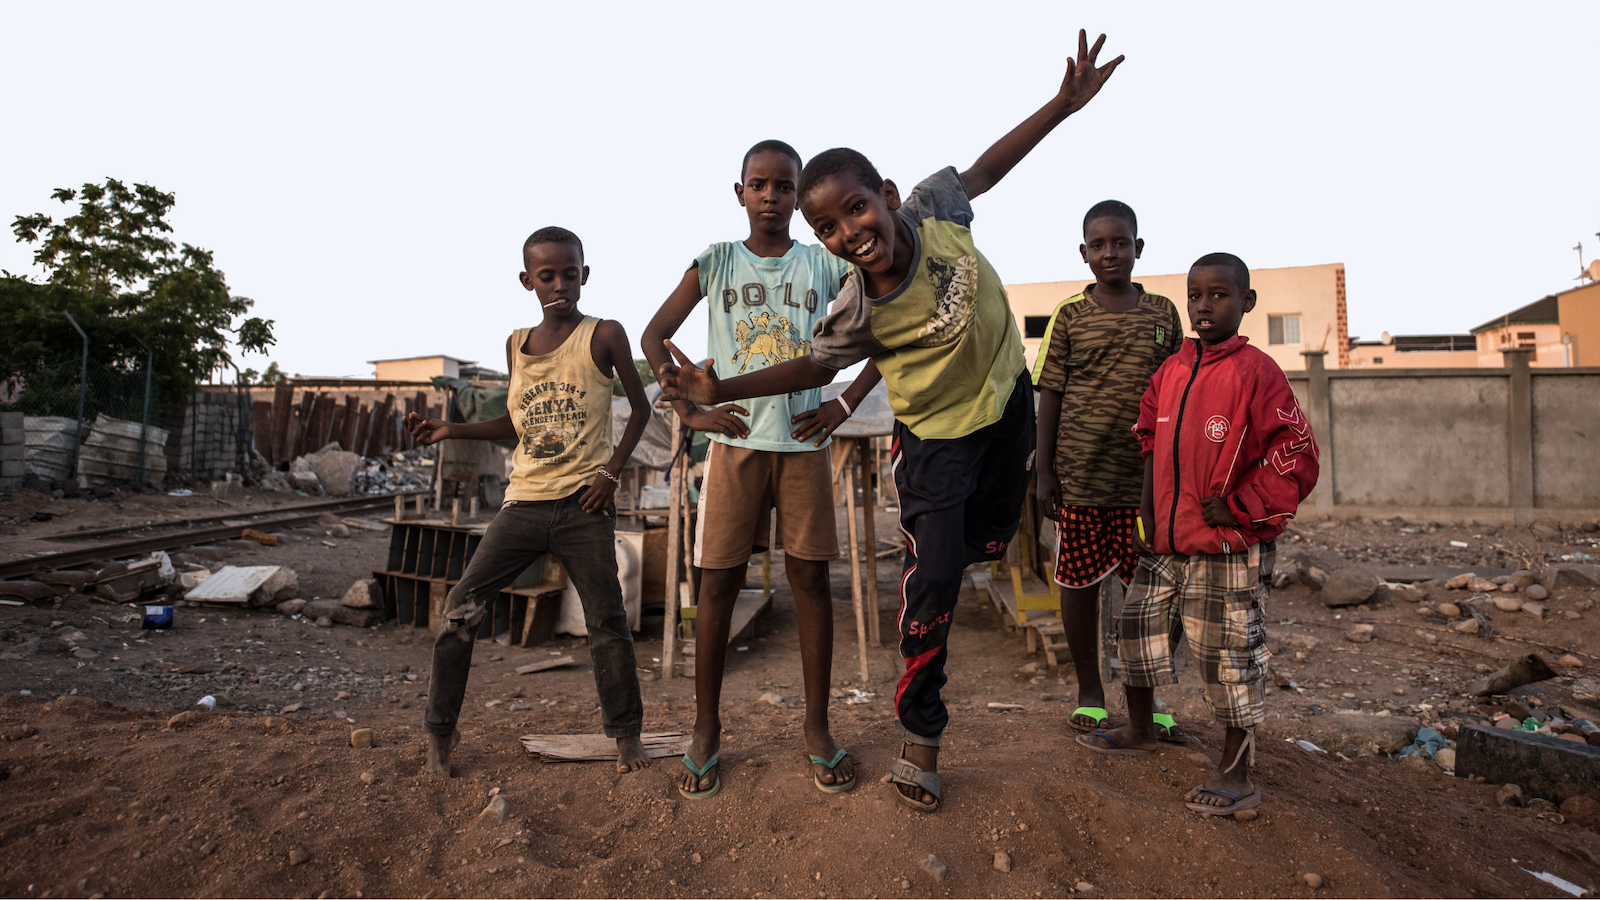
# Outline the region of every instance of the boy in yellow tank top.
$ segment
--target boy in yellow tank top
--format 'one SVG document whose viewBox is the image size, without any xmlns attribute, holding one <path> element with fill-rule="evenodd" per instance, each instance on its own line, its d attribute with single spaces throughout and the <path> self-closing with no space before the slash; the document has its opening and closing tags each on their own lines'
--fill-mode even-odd
<svg viewBox="0 0 1600 900">
<path fill-rule="evenodd" d="M 429 738 L 424 773 L 450 776 L 450 753 L 460 741 L 459 721 L 476 633 L 493 598 L 542 555 L 554 554 L 564 565 L 582 601 L 605 734 L 617 740 L 619 773 L 633 771 L 649 765 L 640 737 L 643 714 L 632 639 L 620 587 L 614 545 L 614 490 L 649 417 L 648 405 L 624 329 L 619 322 L 581 315 L 577 309 L 581 287 L 589 275 L 578 236 L 565 229 L 549 226 L 537 231 L 524 243 L 521 284 L 539 298 L 544 318 L 538 326 L 513 332 L 506 345 L 510 384 L 507 415 L 482 424 L 449 423 L 408 414 L 407 427 L 424 446 L 444 439 L 517 440 L 507 501 L 490 525 L 460 581 L 448 594 L 444 625 L 436 639 L 424 726 Z M 620 375 L 632 412 L 622 438 L 613 447 L 611 421 L 612 371 Z"/>
</svg>

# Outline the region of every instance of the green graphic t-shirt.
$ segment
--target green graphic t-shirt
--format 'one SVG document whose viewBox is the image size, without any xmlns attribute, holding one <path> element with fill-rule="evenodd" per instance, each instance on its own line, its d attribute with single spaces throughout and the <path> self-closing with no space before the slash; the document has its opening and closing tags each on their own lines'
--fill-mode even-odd
<svg viewBox="0 0 1600 900">
<path fill-rule="evenodd" d="M 970 225 L 973 215 L 960 174 L 951 166 L 918 184 L 898 211 L 914 231 L 913 263 L 904 283 L 882 298 L 867 299 L 862 274 L 853 268 L 830 313 L 818 324 L 811 348 L 812 358 L 821 365 L 840 370 L 870 357 L 881 371 L 894 415 L 921 439 L 950 439 L 965 436 L 999 420 L 1025 362 L 1020 338 L 1001 280 L 973 243 Z"/>
<path fill-rule="evenodd" d="M 1125 312 L 1108 311 L 1092 298 L 1093 285 L 1058 305 L 1047 329 L 1047 343 L 1040 347 L 1033 374 L 1035 386 L 1063 394 L 1053 466 L 1061 485 L 1063 504 L 1099 507 L 1138 507 L 1143 483 L 1143 456 L 1132 429 L 1138 418 L 1142 398 L 1157 367 L 1180 347 L 1184 336 L 1177 307 L 1164 296 L 1145 293 L 1138 284 L 1141 295 L 1135 307 Z"/>
</svg>

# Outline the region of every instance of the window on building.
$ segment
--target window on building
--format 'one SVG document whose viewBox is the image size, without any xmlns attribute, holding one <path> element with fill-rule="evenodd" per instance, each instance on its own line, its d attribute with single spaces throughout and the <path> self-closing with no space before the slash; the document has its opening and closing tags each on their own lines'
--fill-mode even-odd
<svg viewBox="0 0 1600 900">
<path fill-rule="evenodd" d="M 1050 316 L 1024 316 L 1024 337 L 1029 338 L 1046 338 L 1046 332 L 1049 322 Z"/>
<path fill-rule="evenodd" d="M 1274 345 L 1292 345 L 1301 343 L 1300 324 L 1300 315 L 1268 315 L 1268 322 L 1269 334 L 1268 343 Z"/>
<path fill-rule="evenodd" d="M 1520 348 L 1534 348 L 1537 344 L 1537 337 L 1535 332 L 1518 332 L 1516 344 Z"/>
<path fill-rule="evenodd" d="M 1382 356 L 1373 356 L 1373 365 L 1382 365 L 1384 360 Z"/>
</svg>

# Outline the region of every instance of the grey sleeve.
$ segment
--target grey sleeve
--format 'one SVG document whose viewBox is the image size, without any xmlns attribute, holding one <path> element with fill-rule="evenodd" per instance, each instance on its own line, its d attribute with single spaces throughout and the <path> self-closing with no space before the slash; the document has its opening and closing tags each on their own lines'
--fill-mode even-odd
<svg viewBox="0 0 1600 900">
<path fill-rule="evenodd" d="M 941 170 L 930 176 L 917 185 L 908 197 L 903 200 L 901 210 L 915 222 L 931 217 L 943 221 L 949 221 L 969 228 L 974 215 L 964 184 L 958 171 L 952 166 Z"/>
<path fill-rule="evenodd" d="M 848 280 L 828 314 L 817 322 L 812 339 L 811 358 L 820 365 L 835 370 L 841 370 L 888 350 L 874 335 L 871 328 L 871 303 L 863 296 L 858 276 Z"/>
</svg>

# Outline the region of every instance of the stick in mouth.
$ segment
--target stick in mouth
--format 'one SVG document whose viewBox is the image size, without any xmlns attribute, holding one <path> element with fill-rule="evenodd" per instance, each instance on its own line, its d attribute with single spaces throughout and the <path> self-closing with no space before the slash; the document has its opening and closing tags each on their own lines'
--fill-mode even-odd
<svg viewBox="0 0 1600 900">
<path fill-rule="evenodd" d="M 543 308 L 548 308 L 567 301 L 563 300 L 556 300 L 548 303 L 543 304 Z"/>
</svg>

